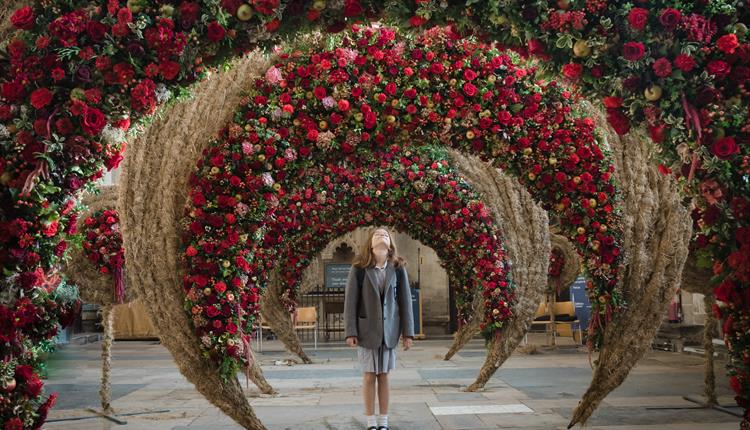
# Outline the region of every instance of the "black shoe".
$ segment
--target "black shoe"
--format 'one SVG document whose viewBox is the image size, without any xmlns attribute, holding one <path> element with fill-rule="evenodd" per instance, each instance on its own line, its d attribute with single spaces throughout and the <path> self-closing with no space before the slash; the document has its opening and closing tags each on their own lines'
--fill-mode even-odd
<svg viewBox="0 0 750 430">
<path fill-rule="evenodd" d="M 389 430 L 389 428 L 385 426 L 380 426 L 376 429 L 379 430 Z"/>
<path fill-rule="evenodd" d="M 368 430 L 378 430 L 378 428 L 374 426 L 371 426 L 366 429 Z"/>
</svg>

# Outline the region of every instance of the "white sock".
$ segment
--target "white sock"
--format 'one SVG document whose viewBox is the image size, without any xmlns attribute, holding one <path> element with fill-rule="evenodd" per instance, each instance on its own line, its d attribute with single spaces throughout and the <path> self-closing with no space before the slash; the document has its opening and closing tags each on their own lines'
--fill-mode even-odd
<svg viewBox="0 0 750 430">
<path fill-rule="evenodd" d="M 367 427 L 373 427 L 377 426 L 376 416 L 374 415 L 365 415 L 366 420 L 367 424 Z"/>
<path fill-rule="evenodd" d="M 377 418 L 377 424 L 380 428 L 382 426 L 384 427 L 388 427 L 388 415 L 378 415 Z"/>
</svg>

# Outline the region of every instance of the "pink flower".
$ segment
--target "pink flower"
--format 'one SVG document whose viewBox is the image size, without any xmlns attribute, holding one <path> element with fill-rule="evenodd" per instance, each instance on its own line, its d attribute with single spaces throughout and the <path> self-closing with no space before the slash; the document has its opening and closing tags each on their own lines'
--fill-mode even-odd
<svg viewBox="0 0 750 430">
<path fill-rule="evenodd" d="M 265 74 L 265 77 L 268 82 L 273 85 L 277 84 L 282 78 L 282 73 L 277 67 L 273 66 L 267 70 Z"/>
</svg>

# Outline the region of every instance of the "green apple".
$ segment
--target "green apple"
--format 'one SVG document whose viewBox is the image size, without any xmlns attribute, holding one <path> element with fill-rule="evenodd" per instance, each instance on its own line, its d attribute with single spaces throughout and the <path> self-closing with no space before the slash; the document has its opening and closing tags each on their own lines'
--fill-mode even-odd
<svg viewBox="0 0 750 430">
<path fill-rule="evenodd" d="M 237 18 L 242 21 L 248 21 L 252 18 L 253 14 L 253 10 L 251 6 L 248 4 L 243 4 L 238 8 L 237 13 Z"/>
</svg>

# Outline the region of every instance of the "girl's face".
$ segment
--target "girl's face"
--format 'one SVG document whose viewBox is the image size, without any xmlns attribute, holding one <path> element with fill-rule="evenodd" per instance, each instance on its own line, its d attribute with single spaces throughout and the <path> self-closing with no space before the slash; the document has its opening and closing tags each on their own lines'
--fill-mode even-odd
<svg viewBox="0 0 750 430">
<path fill-rule="evenodd" d="M 383 247 L 387 249 L 390 248 L 391 242 L 389 234 L 385 229 L 379 229 L 374 232 L 371 243 L 371 247 L 373 248 Z"/>
</svg>

